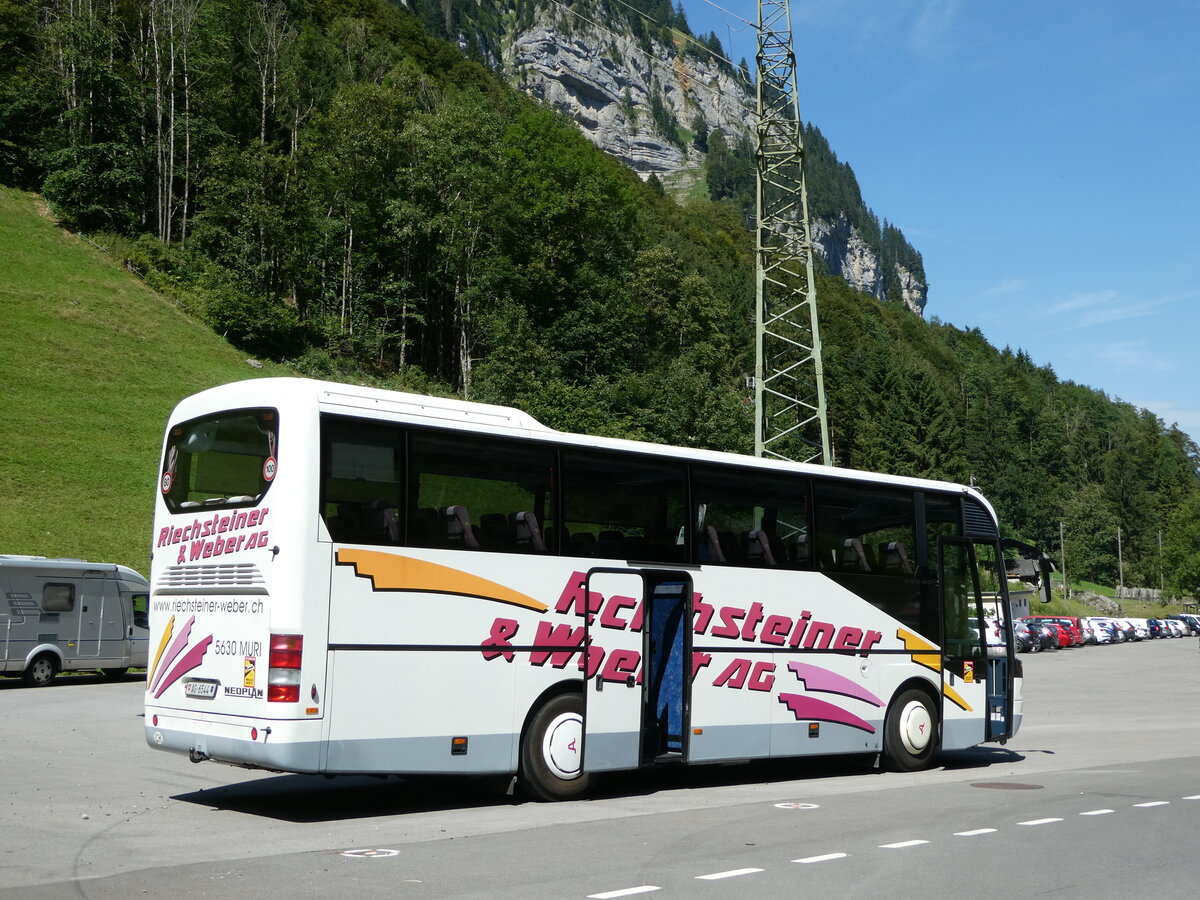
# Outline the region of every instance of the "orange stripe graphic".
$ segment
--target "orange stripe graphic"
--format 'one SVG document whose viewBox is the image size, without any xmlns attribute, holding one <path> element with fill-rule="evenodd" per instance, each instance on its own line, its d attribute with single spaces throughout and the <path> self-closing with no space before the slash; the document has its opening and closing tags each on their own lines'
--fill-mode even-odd
<svg viewBox="0 0 1200 900">
<path fill-rule="evenodd" d="M 971 705 L 952 688 L 947 684 L 943 683 L 943 691 L 945 696 L 959 707 L 968 712 L 972 711 Z"/>
<path fill-rule="evenodd" d="M 941 656 L 936 646 L 929 643 L 915 634 L 904 629 L 897 629 L 897 636 L 904 644 L 906 649 L 910 651 L 933 651 L 931 652 L 913 652 L 912 657 L 913 661 L 941 674 Z"/>
<path fill-rule="evenodd" d="M 546 611 L 547 605 L 498 583 L 446 566 L 384 552 L 354 549 L 342 549 L 337 552 L 337 564 L 352 565 L 359 577 L 370 578 L 375 590 L 421 591 L 471 596 L 519 606 L 541 612 Z"/>
</svg>

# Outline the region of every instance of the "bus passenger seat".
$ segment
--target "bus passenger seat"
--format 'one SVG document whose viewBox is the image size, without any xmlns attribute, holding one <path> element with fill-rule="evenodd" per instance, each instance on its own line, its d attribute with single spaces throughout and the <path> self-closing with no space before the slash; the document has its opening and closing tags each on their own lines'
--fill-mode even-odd
<svg viewBox="0 0 1200 900">
<path fill-rule="evenodd" d="M 510 521 L 514 534 L 514 541 L 517 551 L 543 553 L 547 552 L 547 546 L 542 536 L 536 516 L 532 511 L 521 511 L 510 515 Z"/>
<path fill-rule="evenodd" d="M 847 538 L 843 543 L 840 560 L 840 567 L 844 570 L 869 573 L 871 569 L 860 540 L 856 538 Z"/>
<path fill-rule="evenodd" d="M 391 506 L 388 500 L 384 498 L 378 498 L 367 505 L 365 516 L 365 532 L 364 537 L 371 542 L 399 544 L 400 540 L 400 528 L 395 507 Z"/>
<path fill-rule="evenodd" d="M 651 556 L 648 550 L 648 540 L 643 536 L 637 535 L 633 535 L 624 538 L 623 543 L 623 550 L 627 559 L 647 559 Z"/>
<path fill-rule="evenodd" d="M 770 553 L 771 565 L 787 565 L 789 561 L 787 550 L 783 542 L 774 532 L 767 529 L 762 529 L 765 535 Z"/>
<path fill-rule="evenodd" d="M 448 542 L 452 545 L 460 544 L 468 548 L 479 549 L 479 543 L 471 524 L 468 511 L 462 505 L 446 506 L 442 511 L 443 521 L 446 527 L 446 535 Z"/>
<path fill-rule="evenodd" d="M 619 559 L 624 555 L 623 546 L 623 536 L 620 531 L 610 530 L 600 531 L 595 547 L 595 556 L 602 558 Z"/>
<path fill-rule="evenodd" d="M 349 542 L 357 540 L 360 527 L 359 504 L 342 502 L 337 505 L 337 513 L 327 519 L 326 523 L 332 539 L 339 542 Z"/>
<path fill-rule="evenodd" d="M 505 515 L 498 513 L 487 513 L 480 516 L 480 534 L 482 547 L 489 550 L 510 551 L 516 548 L 516 529 Z"/>
<path fill-rule="evenodd" d="M 912 575 L 913 571 L 907 555 L 903 542 L 894 541 L 881 543 L 879 547 L 879 555 L 886 573 L 897 575 Z"/>
<path fill-rule="evenodd" d="M 709 561 L 720 563 L 727 563 L 728 561 L 721 545 L 720 535 L 714 526 L 709 525 L 705 527 L 709 557 Z"/>
<path fill-rule="evenodd" d="M 750 565 L 776 565 L 776 561 L 767 536 L 763 530 L 748 531 L 745 536 L 746 551 L 745 556 L 746 563 Z"/>
<path fill-rule="evenodd" d="M 420 546 L 425 547 L 440 546 L 445 542 L 441 539 L 445 532 L 440 526 L 438 511 L 430 506 L 412 510 L 409 522 L 408 542 L 409 546 Z"/>
<path fill-rule="evenodd" d="M 796 566 L 802 568 L 808 568 L 810 560 L 810 547 L 807 534 L 797 534 L 794 539 L 794 548 L 791 561 Z"/>
<path fill-rule="evenodd" d="M 595 556 L 596 550 L 596 539 L 595 535 L 589 532 L 580 532 L 571 534 L 570 541 L 571 553 L 574 555 L 591 557 Z"/>
<path fill-rule="evenodd" d="M 558 546 L 561 554 L 567 554 L 571 544 L 571 535 L 568 529 L 564 527 L 560 528 L 550 526 L 545 530 L 544 539 L 548 550 Z"/>
</svg>

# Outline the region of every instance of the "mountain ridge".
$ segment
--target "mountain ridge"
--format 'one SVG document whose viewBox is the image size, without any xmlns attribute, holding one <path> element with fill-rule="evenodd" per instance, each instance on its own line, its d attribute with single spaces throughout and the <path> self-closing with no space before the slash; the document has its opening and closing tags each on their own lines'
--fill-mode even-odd
<svg viewBox="0 0 1200 900">
<path fill-rule="evenodd" d="M 479 15 L 490 7 L 486 0 L 462 10 L 461 0 L 450 0 L 439 7 L 463 11 L 433 24 L 435 32 L 453 20 L 453 38 L 464 52 L 475 53 L 485 64 L 528 95 L 563 112 L 598 147 L 644 178 L 656 177 L 683 191 L 711 176 L 707 139 L 719 131 L 727 145 L 736 146 L 755 133 L 756 103 L 750 71 L 727 60 L 716 34 L 700 38 L 692 35 L 681 6 L 643 1 L 639 17 L 629 3 L 601 0 L 513 0 L 505 6 L 491 5 L 507 14 Z M 803 128 L 813 245 L 827 271 L 880 301 L 895 300 L 922 316 L 929 296 L 922 258 L 896 227 L 880 223 L 864 202 L 851 166 L 839 160 L 818 129 L 810 122 Z M 753 151 L 734 154 L 743 178 L 753 179 Z M 752 218 L 753 197 L 740 200 L 747 218 Z"/>
</svg>

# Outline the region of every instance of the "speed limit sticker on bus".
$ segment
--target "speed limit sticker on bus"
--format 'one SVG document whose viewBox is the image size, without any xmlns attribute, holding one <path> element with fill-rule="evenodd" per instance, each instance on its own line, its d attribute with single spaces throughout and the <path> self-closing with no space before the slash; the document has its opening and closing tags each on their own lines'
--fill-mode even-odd
<svg viewBox="0 0 1200 900">
<path fill-rule="evenodd" d="M 277 463 L 275 457 L 271 456 L 265 460 L 263 470 L 263 479 L 268 482 L 272 481 L 276 473 Z"/>
</svg>

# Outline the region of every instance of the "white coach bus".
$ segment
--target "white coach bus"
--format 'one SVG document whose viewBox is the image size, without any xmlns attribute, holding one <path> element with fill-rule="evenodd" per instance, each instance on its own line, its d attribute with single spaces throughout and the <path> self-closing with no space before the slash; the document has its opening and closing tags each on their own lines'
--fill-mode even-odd
<svg viewBox="0 0 1200 900">
<path fill-rule="evenodd" d="M 249 380 L 208 390 L 180 402 L 167 425 L 156 504 L 145 730 L 149 746 L 233 765 L 299 773 L 510 773 L 537 800 L 584 795 L 596 773 L 660 763 L 696 763 L 840 753 L 880 753 L 886 766 L 906 770 L 928 766 L 935 752 L 1009 739 L 1020 727 L 1021 671 L 1010 633 L 991 656 L 977 629 L 984 596 L 996 595 L 1008 622 L 1004 551 L 994 512 L 977 491 L 958 485 L 558 432 L 513 409 L 300 379 Z"/>
</svg>

